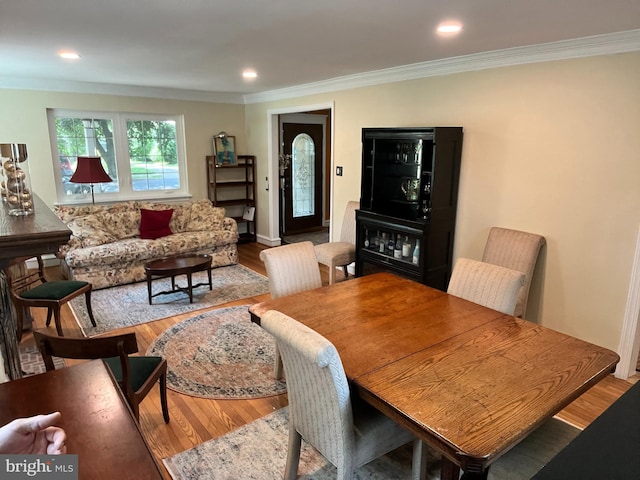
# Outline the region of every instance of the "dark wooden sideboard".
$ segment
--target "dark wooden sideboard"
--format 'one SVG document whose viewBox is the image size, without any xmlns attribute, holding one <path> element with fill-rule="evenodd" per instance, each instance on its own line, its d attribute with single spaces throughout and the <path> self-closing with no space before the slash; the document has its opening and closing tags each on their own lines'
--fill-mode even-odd
<svg viewBox="0 0 640 480">
<path fill-rule="evenodd" d="M 14 216 L 10 215 L 6 204 L 0 205 L 0 355 L 2 355 L 4 370 L 0 372 L 0 380 L 21 378 L 21 371 L 16 334 L 16 324 L 15 311 L 11 303 L 9 292 L 9 281 L 6 269 L 16 263 L 37 255 L 56 253 L 60 246 L 67 243 L 72 233 L 45 204 L 40 198 L 34 195 L 34 213 L 27 216 Z"/>
</svg>

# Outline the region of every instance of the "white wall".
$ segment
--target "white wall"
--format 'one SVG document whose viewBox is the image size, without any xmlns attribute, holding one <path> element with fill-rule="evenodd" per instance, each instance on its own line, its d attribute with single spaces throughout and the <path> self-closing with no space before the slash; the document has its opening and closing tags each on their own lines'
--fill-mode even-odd
<svg viewBox="0 0 640 480">
<path fill-rule="evenodd" d="M 494 225 L 540 233 L 547 239 L 531 295 L 527 317 L 546 326 L 615 350 L 620 337 L 640 213 L 640 52 L 508 67 L 381 85 L 246 106 L 247 142 L 250 150 L 258 156 L 258 179 L 267 176 L 267 123 L 267 111 L 335 101 L 334 163 L 344 166 L 344 177 L 334 177 L 333 225 L 339 230 L 346 201 L 359 198 L 361 146 L 360 141 L 362 127 L 429 126 L 463 126 L 465 131 L 456 239 L 454 255 L 480 259 L 489 228 Z M 267 218 L 267 192 L 258 185 L 258 218 Z M 258 221 L 258 235 L 268 236 L 267 224 Z"/>
<path fill-rule="evenodd" d="M 189 191 L 194 198 L 207 198 L 207 184 L 205 155 L 212 155 L 212 136 L 222 130 L 236 137 L 236 148 L 239 154 L 246 153 L 244 110 L 243 105 L 106 95 L 62 93 L 0 89 L 0 143 L 25 143 L 28 148 L 32 190 L 46 203 L 51 206 L 56 200 L 55 187 L 53 183 L 53 164 L 46 113 L 47 108 L 74 109 L 80 110 L 175 114 L 184 116 Z"/>
</svg>

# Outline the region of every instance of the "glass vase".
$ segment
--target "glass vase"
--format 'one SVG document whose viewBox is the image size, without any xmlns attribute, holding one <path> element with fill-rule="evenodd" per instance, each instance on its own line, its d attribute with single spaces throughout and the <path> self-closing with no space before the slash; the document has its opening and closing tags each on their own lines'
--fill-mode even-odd
<svg viewBox="0 0 640 480">
<path fill-rule="evenodd" d="M 34 210 L 33 199 L 30 182 L 30 176 L 26 144 L 0 144 L 0 162 L 2 166 L 2 196 L 8 207 L 10 215 L 19 216 L 23 216 L 32 214 Z"/>
</svg>

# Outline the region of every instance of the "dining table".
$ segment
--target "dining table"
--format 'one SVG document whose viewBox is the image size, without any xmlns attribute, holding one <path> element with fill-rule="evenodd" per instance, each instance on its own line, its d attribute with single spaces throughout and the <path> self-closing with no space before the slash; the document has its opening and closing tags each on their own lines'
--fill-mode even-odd
<svg viewBox="0 0 640 480">
<path fill-rule="evenodd" d="M 546 421 L 610 373 L 620 358 L 613 351 L 524 319 L 513 317 L 388 272 L 381 272 L 254 304 L 249 309 L 252 320 L 259 324 L 261 315 L 270 310 L 277 310 L 317 331 L 335 345 L 353 392 L 442 454 L 441 480 L 457 480 L 462 469 L 464 478 L 486 478 L 490 465 Z"/>
<path fill-rule="evenodd" d="M 30 376 L 0 384 L 0 426 L 14 419 L 59 411 L 62 416 L 58 426 L 65 429 L 67 453 L 77 455 L 79 480 L 163 480 L 164 476 L 143 435 L 123 394 L 113 376 L 101 359 L 87 362 Z"/>
</svg>

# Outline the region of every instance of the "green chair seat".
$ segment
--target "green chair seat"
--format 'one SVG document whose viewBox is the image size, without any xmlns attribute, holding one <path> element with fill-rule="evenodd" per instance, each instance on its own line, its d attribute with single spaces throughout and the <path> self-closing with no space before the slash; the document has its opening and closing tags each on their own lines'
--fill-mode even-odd
<svg viewBox="0 0 640 480">
<path fill-rule="evenodd" d="M 150 376 L 154 369 L 159 365 L 162 360 L 162 357 L 149 356 L 130 356 L 129 361 L 131 372 L 131 386 L 134 391 L 138 390 Z M 104 361 L 109 367 L 115 378 L 119 383 L 122 382 L 122 371 L 120 359 L 119 357 L 104 358 Z"/>
<path fill-rule="evenodd" d="M 24 292 L 20 292 L 20 297 L 27 299 L 36 299 L 59 300 L 87 285 L 88 285 L 88 282 L 78 281 L 49 281 Z"/>
</svg>

